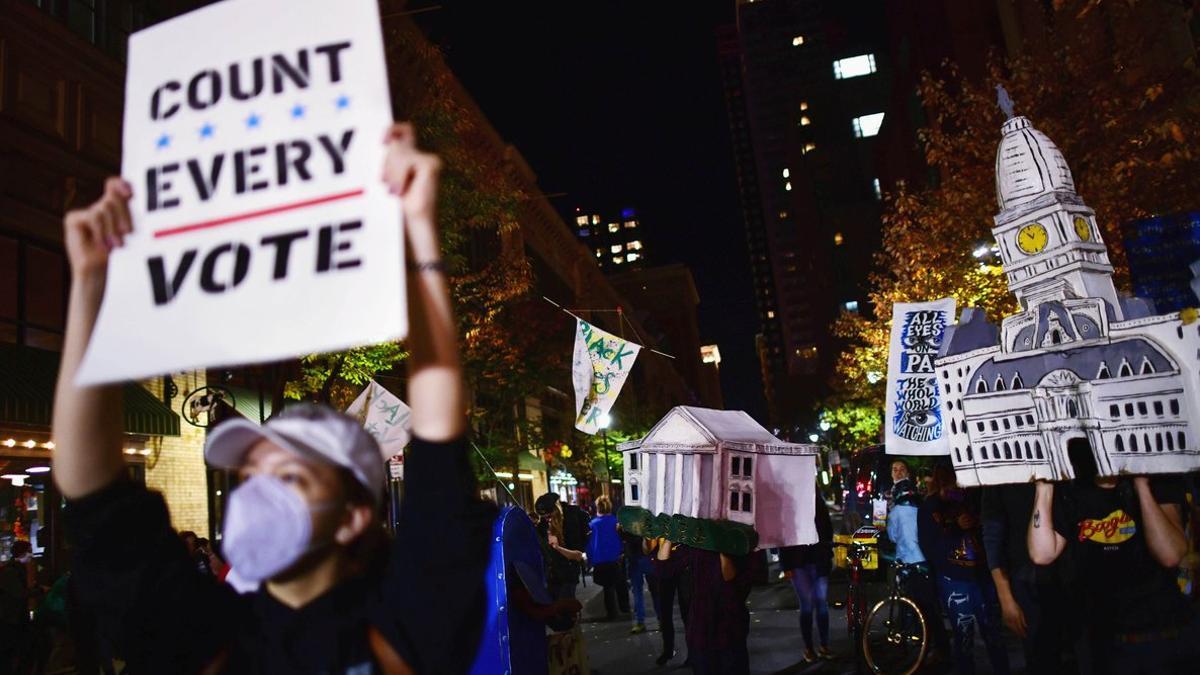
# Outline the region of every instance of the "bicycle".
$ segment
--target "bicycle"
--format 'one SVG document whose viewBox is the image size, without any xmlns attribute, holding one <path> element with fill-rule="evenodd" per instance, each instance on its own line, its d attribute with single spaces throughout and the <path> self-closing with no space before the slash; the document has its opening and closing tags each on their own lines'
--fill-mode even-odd
<svg viewBox="0 0 1200 675">
<path fill-rule="evenodd" d="M 877 557 L 876 545 L 867 542 L 877 541 L 877 530 L 869 525 L 856 531 L 846 547 L 846 558 L 848 563 L 849 581 L 847 591 L 846 612 L 848 631 L 854 650 L 856 672 L 861 672 L 861 667 L 864 661 L 863 643 L 864 629 L 868 617 L 863 575 L 865 567 L 872 563 L 877 564 Z"/>
<path fill-rule="evenodd" d="M 915 601 L 903 594 L 901 590 L 905 581 L 913 574 L 924 574 L 920 564 L 908 564 L 898 563 L 887 596 L 875 604 L 866 618 L 862 638 L 862 651 L 868 666 L 875 675 L 911 675 L 920 667 L 926 655 L 928 644 L 928 626 L 925 617 Z"/>
</svg>

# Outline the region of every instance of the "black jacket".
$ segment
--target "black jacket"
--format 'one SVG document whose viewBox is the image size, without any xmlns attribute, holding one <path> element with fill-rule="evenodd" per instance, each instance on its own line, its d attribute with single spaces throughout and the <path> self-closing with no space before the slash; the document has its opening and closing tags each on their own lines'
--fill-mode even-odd
<svg viewBox="0 0 1200 675">
<path fill-rule="evenodd" d="M 95 616 L 100 638 L 112 646 L 116 656 L 126 661 L 130 675 L 196 672 L 217 663 L 225 673 L 378 673 L 368 636 L 373 628 L 419 673 L 462 673 L 470 667 L 480 636 L 485 603 L 484 574 L 489 561 L 489 541 L 495 506 L 478 500 L 465 443 L 435 444 L 415 439 L 406 458 L 406 484 L 398 532 L 387 561 L 373 572 L 342 583 L 299 610 L 287 608 L 264 591 L 243 596 L 198 570 L 171 527 L 163 497 L 129 481 L 120 481 L 99 492 L 70 503 L 66 512 L 67 533 L 75 549 L 73 581 L 81 608 Z"/>
</svg>

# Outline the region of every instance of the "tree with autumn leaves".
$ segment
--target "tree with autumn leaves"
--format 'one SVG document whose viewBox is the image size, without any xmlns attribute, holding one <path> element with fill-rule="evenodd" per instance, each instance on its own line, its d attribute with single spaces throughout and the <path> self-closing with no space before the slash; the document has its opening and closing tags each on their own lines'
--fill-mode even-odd
<svg viewBox="0 0 1200 675">
<path fill-rule="evenodd" d="M 992 57 L 986 79 L 969 81 L 950 62 L 937 74 L 923 73 L 918 90 L 928 121 L 918 136 L 927 164 L 936 171 L 937 181 L 926 187 L 899 187 L 885 198 L 882 245 L 869 280 L 872 315 L 841 314 L 834 333 L 846 343 L 836 365 L 836 392 L 825 404 L 822 420 L 844 419 L 858 427 L 847 439 L 851 449 L 879 441 L 880 427 L 862 421 L 883 408 L 886 389 L 887 353 L 893 303 L 954 297 L 959 308 L 980 307 L 994 323 L 1017 310 L 997 258 L 982 254 L 994 243 L 990 230 L 998 208 L 995 187 L 995 155 L 1004 118 L 996 103 L 996 86 L 1004 86 L 1015 104 L 1015 114 L 1026 116 L 1058 145 L 1070 165 L 1079 195 L 1094 209 L 1113 263 L 1118 288 L 1128 289 L 1128 274 L 1120 226 L 1134 219 L 1195 209 L 1200 205 L 1200 79 L 1192 59 L 1178 64 L 1163 56 L 1161 31 L 1140 10 L 1143 3 L 1057 0 L 1054 15 L 1034 52 L 1010 58 Z M 1121 26 L 1117 35 L 1104 27 Z"/>
</svg>

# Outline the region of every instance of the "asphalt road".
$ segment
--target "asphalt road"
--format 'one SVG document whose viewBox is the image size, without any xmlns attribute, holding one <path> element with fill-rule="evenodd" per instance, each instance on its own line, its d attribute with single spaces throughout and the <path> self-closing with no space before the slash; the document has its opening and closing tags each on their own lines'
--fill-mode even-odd
<svg viewBox="0 0 1200 675">
<path fill-rule="evenodd" d="M 750 595 L 751 629 L 748 643 L 751 671 L 755 675 L 781 674 L 854 673 L 854 665 L 844 610 L 830 607 L 831 648 L 837 658 L 833 661 L 808 664 L 803 661 L 804 646 L 799 630 L 798 605 L 789 583 L 776 581 L 767 585 L 755 587 Z M 583 631 L 592 675 L 610 675 L 640 673 L 691 673 L 685 665 L 686 643 L 677 607 L 675 622 L 679 655 L 662 669 L 653 663 L 662 650 L 657 620 L 647 606 L 647 632 L 631 636 L 632 619 L 626 615 L 611 622 L 603 622 L 604 610 L 598 587 L 590 583 L 579 589 L 579 597 L 584 604 Z M 1014 635 L 1005 634 L 1013 674 L 1023 672 L 1020 645 Z M 978 674 L 991 673 L 982 641 L 978 639 L 974 653 Z M 836 571 L 828 593 L 832 601 L 845 597 L 846 587 Z M 937 675 L 948 671 L 945 664 L 922 669 L 922 673 Z M 869 587 L 869 596 L 884 592 L 883 586 L 877 584 Z"/>
</svg>

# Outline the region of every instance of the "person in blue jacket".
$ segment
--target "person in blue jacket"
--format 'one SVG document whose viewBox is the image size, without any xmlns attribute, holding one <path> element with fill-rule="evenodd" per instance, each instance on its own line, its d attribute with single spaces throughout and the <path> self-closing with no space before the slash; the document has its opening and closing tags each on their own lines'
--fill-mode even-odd
<svg viewBox="0 0 1200 675">
<path fill-rule="evenodd" d="M 604 588 L 604 600 L 607 620 L 616 619 L 618 607 L 624 615 L 630 612 L 629 597 L 621 560 L 623 546 L 617 530 L 618 524 L 616 516 L 612 514 L 612 502 L 607 496 L 601 496 L 596 500 L 597 516 L 590 522 L 590 533 L 586 550 L 587 557 L 593 568 L 593 580 Z"/>
</svg>

